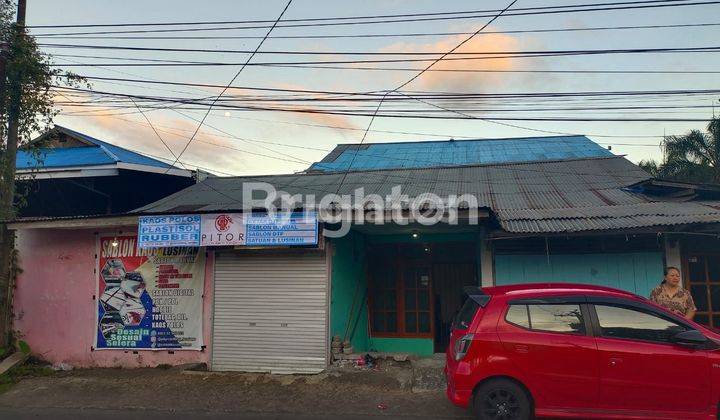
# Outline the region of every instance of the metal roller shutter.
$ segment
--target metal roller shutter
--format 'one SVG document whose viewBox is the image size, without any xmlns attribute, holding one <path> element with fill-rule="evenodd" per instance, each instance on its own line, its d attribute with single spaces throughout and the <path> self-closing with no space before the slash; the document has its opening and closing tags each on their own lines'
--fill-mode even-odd
<svg viewBox="0 0 720 420">
<path fill-rule="evenodd" d="M 218 371 L 234 371 L 288 373 L 316 373 L 325 369 L 327 362 L 327 307 L 328 279 L 326 259 L 324 253 L 253 254 L 229 253 L 218 253 L 215 263 L 215 279 L 212 356 L 212 369 Z"/>
</svg>

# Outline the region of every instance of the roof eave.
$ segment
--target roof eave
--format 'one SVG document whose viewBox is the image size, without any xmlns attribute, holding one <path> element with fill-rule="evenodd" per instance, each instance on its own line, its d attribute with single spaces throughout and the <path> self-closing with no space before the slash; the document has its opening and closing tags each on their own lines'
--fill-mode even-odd
<svg viewBox="0 0 720 420">
<path fill-rule="evenodd" d="M 192 171 L 176 168 L 162 168 L 149 165 L 133 164 L 121 162 L 113 164 L 89 165 L 78 165 L 72 166 L 21 168 L 16 171 L 18 178 L 27 178 L 41 179 L 109 176 L 118 175 L 120 169 L 134 171 L 184 177 L 188 178 L 193 176 Z"/>
</svg>

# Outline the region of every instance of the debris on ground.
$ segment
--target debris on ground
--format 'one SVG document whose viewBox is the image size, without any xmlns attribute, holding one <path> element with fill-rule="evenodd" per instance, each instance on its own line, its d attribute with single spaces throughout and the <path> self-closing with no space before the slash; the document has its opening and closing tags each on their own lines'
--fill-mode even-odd
<svg viewBox="0 0 720 420">
<path fill-rule="evenodd" d="M 73 368 L 73 366 L 69 364 L 62 362 L 56 364 L 51 366 L 51 369 L 55 371 L 71 371 Z"/>
</svg>

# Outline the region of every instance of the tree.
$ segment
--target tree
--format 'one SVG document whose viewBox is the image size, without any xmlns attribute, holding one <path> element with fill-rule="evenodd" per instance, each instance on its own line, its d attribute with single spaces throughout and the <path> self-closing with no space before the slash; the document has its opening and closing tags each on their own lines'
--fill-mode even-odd
<svg viewBox="0 0 720 420">
<path fill-rule="evenodd" d="M 660 164 L 652 160 L 643 160 L 638 165 L 654 177 L 686 182 L 699 183 L 720 183 L 720 117 L 713 117 L 707 127 L 707 131 L 693 130 L 683 135 L 664 137 L 663 146 L 665 150 L 665 160 Z"/>
<path fill-rule="evenodd" d="M 657 161 L 652 159 L 647 160 L 641 160 L 638 164 L 639 167 L 650 174 L 652 177 L 656 178 L 660 177 L 660 166 Z"/>
<path fill-rule="evenodd" d="M 7 228 L 6 222 L 14 219 L 17 212 L 17 203 L 20 202 L 15 186 L 15 168 L 16 148 L 24 146 L 35 153 L 41 145 L 35 143 L 29 144 L 32 137 L 50 128 L 54 117 L 58 111 L 54 105 L 54 85 L 61 84 L 75 86 L 84 81 L 73 74 L 64 73 L 58 69 L 51 67 L 51 58 L 40 51 L 34 39 L 28 35 L 24 26 L 24 18 L 18 23 L 12 22 L 16 5 L 13 0 L 0 0 L 0 45 L 3 51 L 2 61 L 0 69 L 0 347 L 6 345 L 9 337 L 12 290 L 16 268 L 14 264 L 14 233 Z"/>
</svg>

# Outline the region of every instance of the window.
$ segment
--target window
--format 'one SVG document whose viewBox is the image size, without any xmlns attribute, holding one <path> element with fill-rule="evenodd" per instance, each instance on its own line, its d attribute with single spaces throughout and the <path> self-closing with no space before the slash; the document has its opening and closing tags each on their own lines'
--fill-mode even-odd
<svg viewBox="0 0 720 420">
<path fill-rule="evenodd" d="M 379 259 L 377 266 L 372 271 L 370 294 L 370 305 L 372 317 L 371 327 L 374 332 L 385 333 L 393 333 L 397 332 L 398 326 L 398 317 L 396 273 L 395 265 L 391 258 Z"/>
<path fill-rule="evenodd" d="M 458 313 L 453 323 L 454 328 L 464 330 L 468 328 L 472 322 L 477 311 L 480 307 L 478 303 L 471 298 L 467 298 L 461 309 Z"/>
<path fill-rule="evenodd" d="M 529 317 L 528 312 L 527 305 L 511 305 L 508 310 L 506 317 L 506 321 L 519 326 L 526 328 L 530 328 Z"/>
<path fill-rule="evenodd" d="M 604 337 L 661 342 L 670 342 L 671 337 L 680 332 L 688 330 L 688 328 L 675 322 L 669 320 L 655 315 L 640 311 L 623 307 L 599 305 L 595 305 L 602 336 Z"/>
<path fill-rule="evenodd" d="M 585 334 L 585 325 L 581 310 L 579 305 L 565 304 L 560 305 L 540 304 L 535 305 L 528 305 L 531 329 L 544 331 Z"/>
<path fill-rule="evenodd" d="M 409 268 L 405 271 L 403 279 L 404 303 L 404 311 L 405 316 L 404 329 L 405 333 L 431 333 L 430 306 L 430 279 L 429 268 L 423 267 L 417 268 Z"/>
<path fill-rule="evenodd" d="M 586 334 L 585 323 L 580 306 L 573 304 L 533 304 L 529 305 L 511 305 L 506 315 L 506 320 L 513 324 L 536 331 L 541 331 L 580 334 Z"/>
<path fill-rule="evenodd" d="M 694 319 L 698 323 L 706 325 L 712 328 L 720 328 L 720 256 L 716 254 L 693 254 L 688 256 L 683 264 L 687 269 L 684 275 L 687 286 L 693 297 L 697 308 L 697 312 Z"/>
</svg>

